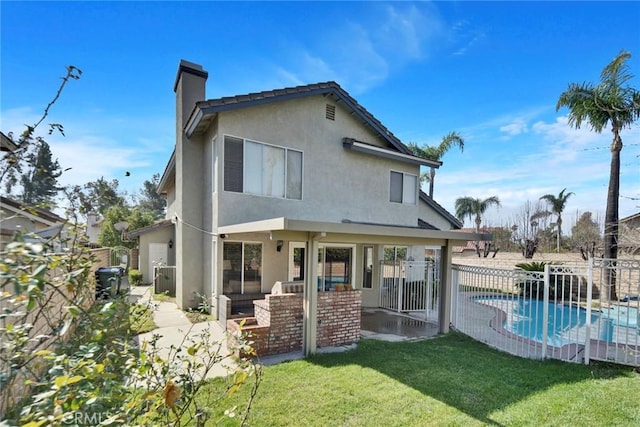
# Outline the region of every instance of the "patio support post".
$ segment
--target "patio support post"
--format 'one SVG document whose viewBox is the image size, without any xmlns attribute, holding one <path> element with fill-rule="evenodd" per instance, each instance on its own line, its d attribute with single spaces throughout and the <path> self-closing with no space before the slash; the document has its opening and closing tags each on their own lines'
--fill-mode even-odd
<svg viewBox="0 0 640 427">
<path fill-rule="evenodd" d="M 317 309 L 318 287 L 317 281 L 318 255 L 319 244 L 315 234 L 311 234 L 307 242 L 307 260 L 306 258 L 307 265 L 305 281 L 303 308 L 303 350 L 305 356 L 316 353 L 317 344 Z"/>
<path fill-rule="evenodd" d="M 440 292 L 439 315 L 438 323 L 440 333 L 448 333 L 451 319 L 451 305 L 452 285 L 451 281 L 452 265 L 452 244 L 450 240 L 446 240 L 445 246 L 441 248 L 440 282 Z"/>
</svg>

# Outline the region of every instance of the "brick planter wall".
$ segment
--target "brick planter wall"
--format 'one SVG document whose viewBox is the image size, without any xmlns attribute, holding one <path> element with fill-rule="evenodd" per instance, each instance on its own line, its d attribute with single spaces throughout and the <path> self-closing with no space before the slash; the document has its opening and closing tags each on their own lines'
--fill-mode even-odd
<svg viewBox="0 0 640 427">
<path fill-rule="evenodd" d="M 270 325 L 269 329 L 268 354 L 278 354 L 301 350 L 302 346 L 303 322 L 303 294 L 282 294 L 278 295 L 267 295 L 264 300 L 254 302 L 256 318 L 259 324 Z"/>
<path fill-rule="evenodd" d="M 260 355 L 264 355 L 268 354 L 268 344 L 269 326 L 263 326 L 259 325 L 255 317 L 248 317 L 250 318 L 236 319 L 229 319 L 227 322 L 227 326 L 228 332 L 232 335 L 228 338 L 229 350 L 239 357 L 247 357 L 254 356 L 251 354 L 247 354 L 238 348 L 238 342 L 236 339 L 239 335 L 241 330 L 248 335 L 246 339 L 250 344 L 256 354 Z M 241 329 L 240 325 L 243 319 L 245 322 Z"/>
<path fill-rule="evenodd" d="M 255 317 L 245 318 L 245 324 L 242 330 L 251 334 L 248 341 L 253 341 L 253 347 L 259 356 L 284 353 L 302 350 L 303 322 L 303 294 L 267 294 L 264 300 L 254 300 Z M 354 343 L 358 341 L 360 337 L 361 303 L 361 291 L 346 291 L 342 292 L 323 292 L 318 294 L 318 312 L 317 347 L 336 346 Z M 239 332 L 241 319 L 231 319 L 226 321 L 228 330 L 233 333 Z"/>
<path fill-rule="evenodd" d="M 361 319 L 361 291 L 356 290 L 354 291 L 332 292 L 323 292 L 318 294 L 318 310 L 317 343 L 317 347 L 337 346 L 354 343 L 358 341 L 360 337 Z"/>
</svg>

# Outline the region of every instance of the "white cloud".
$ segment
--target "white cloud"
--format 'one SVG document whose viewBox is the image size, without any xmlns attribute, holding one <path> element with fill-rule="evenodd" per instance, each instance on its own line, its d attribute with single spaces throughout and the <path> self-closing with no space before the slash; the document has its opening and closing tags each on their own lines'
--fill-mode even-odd
<svg viewBox="0 0 640 427">
<path fill-rule="evenodd" d="M 443 29 L 443 24 L 434 8 L 429 8 L 423 12 L 414 5 L 409 5 L 403 8 L 396 4 L 385 7 L 386 19 L 377 31 L 373 31 L 373 36 L 383 50 L 387 50 L 389 54 L 394 55 L 400 54 L 407 59 L 418 59 L 423 56 L 425 47 L 431 40 L 438 37 Z"/>
<path fill-rule="evenodd" d="M 569 126 L 565 115 L 546 121 L 539 120 L 529 127 L 529 132 L 517 133 L 519 124 L 526 123 L 527 115 L 518 115 L 511 117 L 503 117 L 469 127 L 477 131 L 467 138 L 466 163 L 462 164 L 463 157 L 450 159 L 458 161 L 446 162 L 437 173 L 435 181 L 435 196 L 437 201 L 452 212 L 457 198 L 464 196 L 483 198 L 494 195 L 499 197 L 503 205 L 501 209 L 492 209 L 486 216 L 488 223 L 497 225 L 504 223 L 516 214 L 526 201 L 536 201 L 544 194 L 557 194 L 564 188 L 575 193 L 569 200 L 565 222 L 571 224 L 578 212 L 590 211 L 597 215 L 604 216 L 609 177 L 610 159 L 609 147 L 611 135 L 608 131 L 598 134 L 585 129 L 576 130 Z M 625 129 L 622 136 L 626 144 L 622 152 L 619 213 L 621 217 L 640 211 L 640 202 L 632 199 L 640 196 L 640 145 L 634 142 L 640 139 L 640 126 L 632 129 Z M 495 144 L 496 138 L 491 133 L 491 129 L 496 133 L 505 133 L 506 128 L 513 132 L 507 145 Z M 464 130 L 465 136 L 470 133 Z"/>
<path fill-rule="evenodd" d="M 393 4 L 368 9 L 366 14 L 334 19 L 324 32 L 318 32 L 314 38 L 305 45 L 287 46 L 287 59 L 274 67 L 278 75 L 288 83 L 294 82 L 298 84 L 319 81 L 335 80 L 355 95 L 366 91 L 388 78 L 391 73 L 406 66 L 410 62 L 421 60 L 430 54 L 430 50 L 438 46 L 437 41 L 445 38 L 444 24 L 435 7 L 426 4 L 419 8 L 414 5 L 400 4 Z"/>
<path fill-rule="evenodd" d="M 463 20 L 455 23 L 449 30 L 449 38 L 454 50 L 453 53 L 454 56 L 460 56 L 464 55 L 475 45 L 483 40 L 486 36 L 485 31 L 480 28 L 472 28 L 467 20 Z"/>
<path fill-rule="evenodd" d="M 513 122 L 509 124 L 500 127 L 499 130 L 506 133 L 511 136 L 519 135 L 519 134 L 528 132 L 528 127 L 526 121 L 522 118 L 518 118 Z"/>
</svg>

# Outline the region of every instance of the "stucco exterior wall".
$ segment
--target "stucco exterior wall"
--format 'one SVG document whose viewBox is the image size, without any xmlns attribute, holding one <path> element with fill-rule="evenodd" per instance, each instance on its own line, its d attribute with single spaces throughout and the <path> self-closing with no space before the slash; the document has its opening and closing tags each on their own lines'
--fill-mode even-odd
<svg viewBox="0 0 640 427">
<path fill-rule="evenodd" d="M 166 197 L 167 203 L 166 213 L 165 218 L 172 218 L 176 211 L 176 195 L 175 184 L 172 180 L 168 188 Z"/>
<path fill-rule="evenodd" d="M 427 222 L 437 228 L 441 230 L 452 230 L 453 228 L 452 224 L 444 218 L 425 202 L 423 201 L 419 201 L 419 218 Z"/>
<path fill-rule="evenodd" d="M 367 143 L 381 145 L 380 139 L 358 120 L 338 107 L 335 122 L 325 118 L 325 109 L 328 99 L 320 95 L 281 102 L 275 105 L 256 106 L 220 113 L 218 121 L 218 141 L 222 142 L 225 134 L 303 151 L 303 200 L 292 200 L 221 191 L 217 192 L 217 203 L 228 208 L 218 212 L 219 226 L 278 217 L 334 222 L 341 222 L 346 219 L 358 222 L 369 222 L 417 226 L 418 206 L 389 202 L 390 170 L 420 175 L 418 166 L 351 151 L 343 148 L 343 137 L 351 137 Z M 218 176 L 219 187 L 223 187 L 221 161 Z M 223 151 L 225 145 L 220 142 L 218 153 Z"/>
</svg>

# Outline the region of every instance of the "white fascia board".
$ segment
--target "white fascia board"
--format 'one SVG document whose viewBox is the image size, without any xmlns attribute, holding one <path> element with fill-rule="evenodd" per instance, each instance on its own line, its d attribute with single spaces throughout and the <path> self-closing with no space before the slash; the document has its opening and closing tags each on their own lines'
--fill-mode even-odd
<svg viewBox="0 0 640 427">
<path fill-rule="evenodd" d="M 339 235 L 362 236 L 363 241 L 367 241 L 367 236 L 435 240 L 448 240 L 453 242 L 482 241 L 492 240 L 492 234 L 470 233 L 436 230 L 428 230 L 412 227 L 388 226 L 351 223 L 336 223 L 290 219 L 282 217 L 252 222 L 218 227 L 218 234 L 261 233 L 280 231 L 295 231 Z"/>
<path fill-rule="evenodd" d="M 352 140 L 348 140 L 343 143 L 345 147 L 358 152 L 401 161 L 407 163 L 418 165 L 423 165 L 428 167 L 439 168 L 442 163 L 440 162 L 436 162 L 412 155 L 396 152 L 380 147 Z"/>
<path fill-rule="evenodd" d="M 201 121 L 204 116 L 203 110 L 196 106 L 195 109 L 189 117 L 185 127 L 185 132 L 187 137 L 190 138 L 193 134 L 197 128 Z"/>
</svg>

